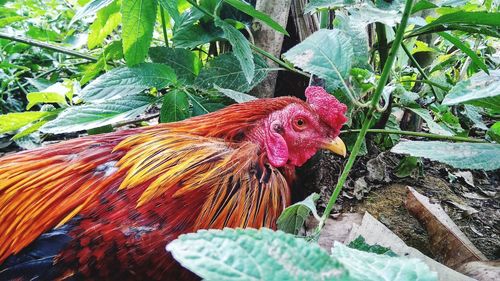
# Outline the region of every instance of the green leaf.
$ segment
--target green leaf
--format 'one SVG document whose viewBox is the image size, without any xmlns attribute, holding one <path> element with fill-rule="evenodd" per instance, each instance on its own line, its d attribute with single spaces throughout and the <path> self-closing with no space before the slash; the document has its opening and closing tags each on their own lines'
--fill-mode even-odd
<svg viewBox="0 0 500 281">
<path fill-rule="evenodd" d="M 208 62 L 208 63 L 200 72 L 195 81 L 195 86 L 201 89 L 212 89 L 216 85 L 222 88 L 229 89 L 245 93 L 249 91 L 266 77 L 268 73 L 267 65 L 264 59 L 257 55 L 254 55 L 255 69 L 254 77 L 253 81 L 249 84 L 246 79 L 240 66 L 240 63 L 232 53 L 226 53 L 219 56 Z"/>
<path fill-rule="evenodd" d="M 145 111 L 147 107 L 154 103 L 157 100 L 151 96 L 143 95 L 129 95 L 116 100 L 106 101 L 99 104 L 92 104 L 70 107 L 61 112 L 56 119 L 45 124 L 40 128 L 41 132 L 58 134 L 62 133 L 82 131 L 100 127 L 112 124 L 133 118 L 139 115 Z"/>
<path fill-rule="evenodd" d="M 229 89 L 227 89 L 221 88 L 214 84 L 214 88 L 220 92 L 222 94 L 230 98 L 239 103 L 250 101 L 256 99 L 256 97 L 243 93 Z"/>
<path fill-rule="evenodd" d="M 404 280 L 409 281 L 417 280 L 422 281 L 438 281 L 437 273 L 430 271 L 429 267 L 421 260 L 399 257 L 394 257 L 356 250 L 348 247 L 336 241 L 332 250 L 332 257 L 338 260 L 348 269 L 351 280 L 377 281 L 388 280 L 400 281 Z"/>
<path fill-rule="evenodd" d="M 394 153 L 407 154 L 417 157 L 424 157 L 436 161 L 442 162 L 460 169 L 471 169 L 494 170 L 500 168 L 500 144 L 484 143 L 453 143 L 433 141 L 407 141 L 399 143 L 390 150 Z"/>
<path fill-rule="evenodd" d="M 35 105 L 42 103 L 56 103 L 60 104 L 67 105 L 66 101 L 65 96 L 55 92 L 33 92 L 27 94 L 28 103 L 27 108 L 28 110 L 34 106 Z"/>
<path fill-rule="evenodd" d="M 112 3 L 115 0 L 93 0 L 88 2 L 85 6 L 78 10 L 76 14 L 74 15 L 69 24 L 70 26 L 75 22 L 78 20 L 82 19 L 82 18 L 90 15 L 94 15 L 101 9 Z"/>
<path fill-rule="evenodd" d="M 460 12 L 451 13 L 443 15 L 438 18 L 430 23 L 422 27 L 415 29 L 411 34 L 421 34 L 427 32 L 425 31 L 433 30 L 437 27 L 443 26 L 454 27 L 451 29 L 457 29 L 457 27 L 464 26 L 478 27 L 485 26 L 500 27 L 500 13 L 480 12 L 474 12 L 458 11 Z M 478 33 L 482 33 L 479 29 Z"/>
<path fill-rule="evenodd" d="M 158 0 L 158 1 L 160 4 L 167 12 L 174 21 L 175 22 L 177 22 L 179 20 L 180 16 L 178 9 L 178 0 Z"/>
<path fill-rule="evenodd" d="M 189 102 L 187 94 L 183 91 L 175 89 L 165 94 L 163 98 L 163 104 L 161 108 L 160 115 L 160 122 L 162 123 L 173 122 L 183 120 L 189 118 Z"/>
<path fill-rule="evenodd" d="M 477 107 L 470 105 L 466 105 L 465 104 L 463 113 L 467 119 L 471 121 L 473 127 L 483 130 L 488 130 L 488 128 L 485 124 L 482 119 L 481 112 L 480 114 L 481 109 Z"/>
<path fill-rule="evenodd" d="M 253 229 L 231 229 L 227 228 L 223 230 L 201 230 L 196 233 L 185 234 L 167 245 L 166 250 L 172 253 L 173 257 L 185 267 L 197 274 L 204 280 L 216 280 L 220 281 L 235 280 L 261 280 L 266 281 L 277 280 L 348 280 L 348 274 L 340 264 L 333 259 L 316 244 L 310 243 L 280 231 L 275 232 L 265 228 L 259 230 Z"/>
<path fill-rule="evenodd" d="M 162 64 L 144 63 L 131 67 L 124 67 L 116 68 L 100 76 L 87 85 L 81 92 L 81 98 L 86 101 L 96 103 L 117 99 L 122 97 L 137 94 L 151 87 L 162 88 L 176 83 L 176 77 L 174 71 L 169 67 Z"/>
<path fill-rule="evenodd" d="M 447 136 L 452 136 L 453 134 L 452 132 L 444 128 L 434 121 L 434 119 L 431 115 L 428 110 L 421 108 L 413 108 L 409 107 L 408 109 L 412 111 L 418 115 L 426 122 L 430 132 L 436 134 Z"/>
<path fill-rule="evenodd" d="M 482 59 L 477 55 L 475 51 L 472 50 L 467 46 L 458 38 L 446 32 L 438 32 L 437 34 L 439 35 L 454 45 L 468 55 L 476 66 L 480 68 L 487 73 L 489 73 L 488 68 Z"/>
<path fill-rule="evenodd" d="M 219 28 L 215 28 L 215 26 L 201 26 L 198 22 L 197 24 L 185 26 L 183 28 L 179 28 L 174 34 L 172 40 L 175 47 L 180 48 L 187 48 L 191 49 L 201 45 L 221 39 L 224 35 L 223 31 Z"/>
<path fill-rule="evenodd" d="M 350 40 L 342 31 L 336 30 L 327 30 L 323 29 L 314 33 L 303 41 L 282 55 L 285 59 L 293 63 L 295 66 L 329 81 L 333 85 L 338 87 L 341 83 L 341 80 L 347 78 L 352 67 L 353 55 L 353 48 Z"/>
<path fill-rule="evenodd" d="M 255 64 L 253 58 L 252 52 L 248 40 L 244 37 L 242 33 L 230 24 L 224 21 L 225 20 L 215 19 L 215 24 L 222 29 L 224 33 L 224 37 L 228 40 L 231 45 L 233 49 L 233 53 L 236 57 L 240 63 L 241 68 L 248 84 L 251 84 L 255 74 Z"/>
<path fill-rule="evenodd" d="M 8 17 L 4 17 L 0 18 L 0 28 L 4 27 L 12 23 L 21 21 L 25 19 L 25 17 L 21 16 L 12 16 Z"/>
<path fill-rule="evenodd" d="M 423 10 L 430 9 L 438 7 L 437 5 L 427 0 L 420 0 L 412 7 L 411 14 L 413 14 Z"/>
<path fill-rule="evenodd" d="M 92 49 L 99 45 L 103 43 L 107 36 L 111 34 L 118 26 L 121 22 L 120 3 L 122 2 L 117 0 L 97 12 L 96 20 L 90 25 L 88 38 L 87 45 L 89 49 Z"/>
<path fill-rule="evenodd" d="M 492 70 L 489 75 L 483 72 L 477 73 L 472 76 L 467 80 L 460 81 L 452 88 L 447 96 L 443 100 L 442 104 L 447 105 L 453 105 L 463 103 L 491 109 L 500 112 L 500 70 Z"/>
<path fill-rule="evenodd" d="M 11 113 L 3 115 L 0 115 L 0 134 L 8 132 L 17 130 L 25 126 L 46 116 L 53 114 L 54 113 L 42 111 L 35 112 L 33 111 L 26 111 L 28 112 L 15 113 Z"/>
<path fill-rule="evenodd" d="M 175 72 L 177 76 L 178 82 L 183 83 L 192 84 L 199 72 L 202 65 L 201 61 L 196 54 L 189 50 L 186 49 L 176 48 L 158 47 L 154 47 L 149 49 L 149 55 L 152 61 L 156 63 L 162 63 L 167 65 L 171 67 Z"/>
<path fill-rule="evenodd" d="M 353 67 L 357 67 L 367 69 L 371 69 L 371 67 L 368 63 L 369 58 L 368 35 L 366 31 L 366 26 L 357 22 L 351 20 L 351 18 L 345 14 L 338 12 L 335 19 L 334 23 L 336 27 L 343 31 L 348 37 L 349 35 L 353 48 Z"/>
<path fill-rule="evenodd" d="M 347 10 L 350 14 L 349 18 L 351 19 L 353 25 L 356 25 L 364 28 L 367 25 L 376 22 L 380 22 L 392 27 L 399 23 L 402 17 L 399 11 L 391 9 L 381 9 L 375 6 L 370 2 L 363 2 L 363 3 L 347 7 Z"/>
<path fill-rule="evenodd" d="M 381 255 L 385 255 L 393 257 L 397 257 L 397 254 L 392 251 L 391 249 L 378 245 L 379 244 L 371 245 L 367 244 L 363 236 L 358 236 L 355 240 L 351 241 L 348 245 L 348 247 L 365 252 L 373 253 Z"/>
<path fill-rule="evenodd" d="M 128 66 L 132 66 L 143 62 L 148 52 L 152 38 L 156 17 L 156 11 L 157 5 L 156 0 L 127 0 L 122 3 L 121 11 L 122 15 L 122 36 L 124 55 Z"/>
<path fill-rule="evenodd" d="M 309 216 L 311 212 L 315 218 L 319 221 L 320 219 L 315 206 L 316 202 L 320 197 L 318 193 L 313 193 L 305 199 L 290 206 L 285 209 L 280 216 L 277 221 L 277 225 L 279 230 L 296 235 L 302 227 L 304 223 Z"/>
<path fill-rule="evenodd" d="M 487 133 L 491 138 L 493 140 L 498 143 L 500 143 L 500 121 L 497 121 L 491 126 Z"/>
<path fill-rule="evenodd" d="M 224 3 L 225 2 L 237 9 L 253 17 L 254 18 L 258 19 L 265 23 L 270 27 L 277 31 L 286 35 L 289 35 L 287 31 L 279 24 L 276 22 L 266 14 L 256 10 L 250 5 L 240 0 L 224 0 Z"/>
<path fill-rule="evenodd" d="M 354 4 L 355 0 L 309 0 L 309 4 L 308 2 L 306 6 L 305 5 L 304 14 L 313 12 L 319 9 L 326 9 L 326 8 L 330 9 L 344 7 L 349 5 Z"/>
</svg>

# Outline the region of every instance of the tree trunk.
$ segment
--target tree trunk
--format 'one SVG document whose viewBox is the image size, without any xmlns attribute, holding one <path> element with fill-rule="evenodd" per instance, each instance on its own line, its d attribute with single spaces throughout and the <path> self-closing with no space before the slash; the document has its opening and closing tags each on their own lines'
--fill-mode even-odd
<svg viewBox="0 0 500 281">
<path fill-rule="evenodd" d="M 279 58 L 280 57 L 284 35 L 276 31 L 259 21 L 254 21 L 254 35 L 255 45 L 261 48 Z M 256 9 L 270 16 L 274 20 L 282 26 L 286 27 L 290 8 L 291 0 L 257 0 L 256 5 Z M 273 71 L 258 85 L 250 92 L 255 96 L 260 98 L 273 97 L 276 83 L 276 79 L 278 74 L 277 71 Z M 278 66 L 273 62 L 268 59 L 268 65 L 273 68 Z"/>
</svg>

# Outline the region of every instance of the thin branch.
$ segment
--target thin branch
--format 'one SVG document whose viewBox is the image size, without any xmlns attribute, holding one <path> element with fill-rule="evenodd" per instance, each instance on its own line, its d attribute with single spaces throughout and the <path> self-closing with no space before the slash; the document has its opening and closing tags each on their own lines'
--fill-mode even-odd
<svg viewBox="0 0 500 281">
<path fill-rule="evenodd" d="M 413 56 L 407 47 L 404 43 L 405 42 L 401 42 L 401 45 L 404 51 L 410 60 L 415 66 L 419 72 L 425 80 L 430 81 L 429 77 L 426 74 L 420 65 L 417 61 Z M 438 99 L 437 94 L 432 84 L 429 84 L 434 97 L 434 101 L 437 101 Z"/>
<path fill-rule="evenodd" d="M 14 36 L 3 33 L 0 32 L 0 38 L 18 42 L 27 44 L 29 45 L 38 47 L 51 50 L 69 55 L 80 58 L 86 59 L 91 61 L 96 62 L 98 59 L 92 56 L 84 54 L 65 48 L 45 43 L 36 40 Z"/>
<path fill-rule="evenodd" d="M 157 113 L 143 117 L 137 119 L 120 122 L 116 124 L 113 125 L 113 127 L 120 127 L 128 125 L 133 124 L 140 122 L 147 121 L 152 119 L 157 118 L 160 116 L 160 113 Z"/>
<path fill-rule="evenodd" d="M 481 139 L 477 139 L 464 137 L 454 136 L 447 136 L 429 133 L 409 131 L 394 130 L 380 129 L 368 129 L 367 133 L 393 134 L 427 138 L 432 139 L 437 139 L 453 141 L 467 142 L 478 143 L 488 143 Z M 347 130 L 343 130 L 340 132 L 344 134 L 349 133 L 358 133 L 362 130 L 358 129 L 351 129 Z"/>
</svg>

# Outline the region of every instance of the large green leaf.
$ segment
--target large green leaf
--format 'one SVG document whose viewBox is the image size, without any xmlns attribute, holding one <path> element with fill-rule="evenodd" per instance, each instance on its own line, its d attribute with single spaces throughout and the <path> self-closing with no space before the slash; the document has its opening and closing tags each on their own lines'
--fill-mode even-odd
<svg viewBox="0 0 500 281">
<path fill-rule="evenodd" d="M 399 23 L 402 17 L 398 10 L 390 9 L 382 9 L 377 7 L 370 2 L 363 2 L 363 3 L 347 7 L 347 11 L 349 12 L 351 21 L 353 25 L 364 27 L 371 23 L 378 22 L 383 23 L 389 26 L 394 26 Z"/>
<path fill-rule="evenodd" d="M 239 103 L 250 101 L 256 99 L 256 97 L 243 93 L 229 89 L 227 89 L 221 88 L 216 85 L 214 85 L 214 88 L 222 94 L 230 98 Z"/>
<path fill-rule="evenodd" d="M 353 57 L 353 48 L 350 40 L 341 30 L 327 30 L 323 29 L 314 33 L 299 44 L 295 46 L 284 54 L 283 57 L 294 64 L 295 66 L 329 81 L 330 84 L 337 87 L 341 84 L 341 80 L 348 77 L 352 65 Z"/>
<path fill-rule="evenodd" d="M 346 12 L 337 11 L 334 23 L 335 27 L 345 32 L 346 35 L 350 37 L 353 48 L 353 67 L 363 68 L 365 69 L 369 69 L 372 67 L 368 64 L 369 56 L 368 35 L 366 31 L 366 25 L 352 20 L 347 14 Z"/>
<path fill-rule="evenodd" d="M 172 36 L 173 45 L 178 48 L 192 48 L 223 38 L 224 32 L 212 23 L 204 24 L 197 23 L 204 15 L 201 11 L 195 8 L 192 8 L 181 14 L 178 21 L 176 21 L 173 30 L 173 38 Z"/>
<path fill-rule="evenodd" d="M 437 273 L 430 271 L 429 267 L 423 262 L 417 259 L 413 259 L 398 257 L 393 257 L 388 255 L 372 253 L 358 250 L 350 248 L 336 241 L 332 250 L 332 257 L 338 260 L 348 269 L 351 280 L 376 281 L 390 280 L 399 281 L 405 280 L 410 281 L 416 280 L 423 281 L 438 281 Z"/>
<path fill-rule="evenodd" d="M 356 2 L 353 0 L 309 0 L 309 3 L 305 6 L 304 13 L 310 13 L 315 11 L 319 9 L 323 9 L 327 8 L 329 9 L 343 7 L 345 6 L 354 4 Z"/>
<path fill-rule="evenodd" d="M 467 27 L 479 27 L 483 26 L 500 27 L 500 13 L 480 12 L 472 12 L 460 11 L 453 13 L 445 14 L 428 24 L 413 31 L 412 34 L 420 34 L 424 33 L 429 30 L 433 30 L 437 27 L 442 26 L 447 26 L 453 29 L 461 29 L 456 27 L 462 26 Z M 478 33 L 482 33 L 479 29 Z"/>
<path fill-rule="evenodd" d="M 61 112 L 57 118 L 43 125 L 40 129 L 42 132 L 58 134 L 62 133 L 73 132 L 91 129 L 113 124 L 136 117 L 145 111 L 145 109 L 157 100 L 151 96 L 141 95 L 131 95 L 116 100 L 108 101 L 98 104 L 91 104 L 71 107 Z"/>
<path fill-rule="evenodd" d="M 224 37 L 228 40 L 232 47 L 234 56 L 238 59 L 241 68 L 248 84 L 251 84 L 254 77 L 255 71 L 255 65 L 249 41 L 245 38 L 241 32 L 230 24 L 223 20 L 215 19 L 215 24 L 222 29 L 224 33 Z"/>
<path fill-rule="evenodd" d="M 187 94 L 181 90 L 174 89 L 167 93 L 163 98 L 163 104 L 161 108 L 160 115 L 160 122 L 165 123 L 169 122 L 173 122 L 183 120 L 189 117 L 189 102 Z"/>
<path fill-rule="evenodd" d="M 182 83 L 192 84 L 199 72 L 202 64 L 198 56 L 191 51 L 186 49 L 176 48 L 158 47 L 154 47 L 149 49 L 149 55 L 152 61 L 156 63 L 162 63 L 167 65 L 171 67 L 175 72 L 177 76 L 178 81 Z"/>
<path fill-rule="evenodd" d="M 173 70 L 168 66 L 161 64 L 145 63 L 130 67 L 124 67 L 116 68 L 100 76 L 94 80 L 82 90 L 81 95 L 83 100 L 97 103 L 130 95 L 134 95 L 152 87 L 161 88 L 176 83 L 176 76 Z"/>
<path fill-rule="evenodd" d="M 111 34 L 118 26 L 121 22 L 121 18 L 120 7 L 121 1 L 117 0 L 97 12 L 96 20 L 90 25 L 87 45 L 89 49 L 92 49 L 99 45 L 103 43 L 107 36 Z"/>
<path fill-rule="evenodd" d="M 277 221 L 277 225 L 279 230 L 296 235 L 302 227 L 304 223 L 309 216 L 311 212 L 316 219 L 320 220 L 319 216 L 316 209 L 315 203 L 320 197 L 318 193 L 313 193 L 305 199 L 290 206 L 285 209 L 280 216 Z"/>
<path fill-rule="evenodd" d="M 227 228 L 223 230 L 201 230 L 196 233 L 182 235 L 176 240 L 167 245 L 166 249 L 172 253 L 173 257 L 185 267 L 194 272 L 205 280 L 215 280 L 219 281 L 234 280 L 267 280 L 271 281 L 292 280 L 349 280 L 347 271 L 316 244 L 310 243 L 280 231 L 276 232 L 264 228 L 259 230 L 251 229 L 231 229 Z"/>
<path fill-rule="evenodd" d="M 115 0 L 91 0 L 83 7 L 77 11 L 77 12 L 71 20 L 69 25 L 71 25 L 78 20 L 82 18 L 90 15 L 94 15 L 101 9 L 112 3 Z"/>
<path fill-rule="evenodd" d="M 226 53 L 219 56 L 210 61 L 200 72 L 195 81 L 195 85 L 199 88 L 204 89 L 212 89 L 216 85 L 222 88 L 235 90 L 236 91 L 245 93 L 251 90 L 256 85 L 262 81 L 268 75 L 268 70 L 266 62 L 260 57 L 258 55 L 254 55 L 255 69 L 254 77 L 250 85 L 247 81 L 240 66 L 240 63 L 232 53 Z"/>
<path fill-rule="evenodd" d="M 180 16 L 178 9 L 178 0 L 158 0 L 158 1 L 160 4 L 174 20 L 174 22 L 177 22 L 179 20 Z"/>
<path fill-rule="evenodd" d="M 35 105 L 43 103 L 57 103 L 63 106 L 67 105 L 66 98 L 67 96 L 70 101 L 73 95 L 74 87 L 73 83 L 69 79 L 65 82 L 58 82 L 49 86 L 45 89 L 41 91 L 28 93 L 27 96 L 28 104 L 26 108 L 29 110 Z"/>
<path fill-rule="evenodd" d="M 122 16 L 122 36 L 124 55 L 128 66 L 132 66 L 143 62 L 147 54 L 152 39 L 156 16 L 157 3 L 156 0 L 124 0 L 121 8 Z"/>
<path fill-rule="evenodd" d="M 46 116 L 53 114 L 52 112 L 38 111 L 26 111 L 28 112 L 15 113 L 11 113 L 3 115 L 0 115 L 0 134 L 20 129 L 22 127 L 40 119 Z"/>
<path fill-rule="evenodd" d="M 460 81 L 451 89 L 449 93 L 444 99 L 442 103 L 446 105 L 453 105 L 462 103 L 469 104 L 486 108 L 490 108 L 500 113 L 500 70 L 492 70 L 489 75 L 483 72 L 477 73 L 472 76 L 467 80 Z"/>
<path fill-rule="evenodd" d="M 395 153 L 406 154 L 418 157 L 423 157 L 448 164 L 456 168 L 463 169 L 471 169 L 494 170 L 500 168 L 500 144 L 486 143 L 453 143 L 433 141 L 405 141 L 399 143 L 390 150 Z"/>
<path fill-rule="evenodd" d="M 237 9 L 253 17 L 254 18 L 258 19 L 265 23 L 270 27 L 277 31 L 286 35 L 288 35 L 287 31 L 280 25 L 271 18 L 266 14 L 256 10 L 250 5 L 240 0 L 224 0 L 224 3 L 225 2 Z"/>
</svg>

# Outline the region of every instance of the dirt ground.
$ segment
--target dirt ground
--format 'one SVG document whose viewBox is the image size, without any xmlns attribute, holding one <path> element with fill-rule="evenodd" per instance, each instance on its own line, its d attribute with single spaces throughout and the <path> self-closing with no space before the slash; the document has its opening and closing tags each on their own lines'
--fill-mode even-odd
<svg viewBox="0 0 500 281">
<path fill-rule="evenodd" d="M 447 213 L 478 249 L 490 259 L 500 259 L 500 174 L 498 170 L 490 172 L 457 170 L 440 163 L 423 160 L 423 174 L 416 173 L 403 179 L 395 176 L 396 168 L 402 156 L 386 152 L 380 152 L 375 149 L 369 149 L 372 153 L 359 158 L 350 175 L 334 209 L 334 213 L 345 212 L 361 212 L 368 211 L 406 242 L 410 246 L 416 248 L 428 256 L 433 257 L 429 248 L 428 236 L 425 230 L 416 219 L 409 214 L 404 205 L 404 201 L 406 197 L 406 186 L 411 186 L 424 195 L 440 203 Z M 321 194 L 319 205 L 320 212 L 326 205 L 325 198 L 329 198 L 341 170 L 347 159 L 342 159 L 327 152 L 320 152 L 306 165 L 297 171 L 300 180 L 294 188 L 294 199 L 297 200 L 313 192 L 317 192 Z"/>
</svg>

